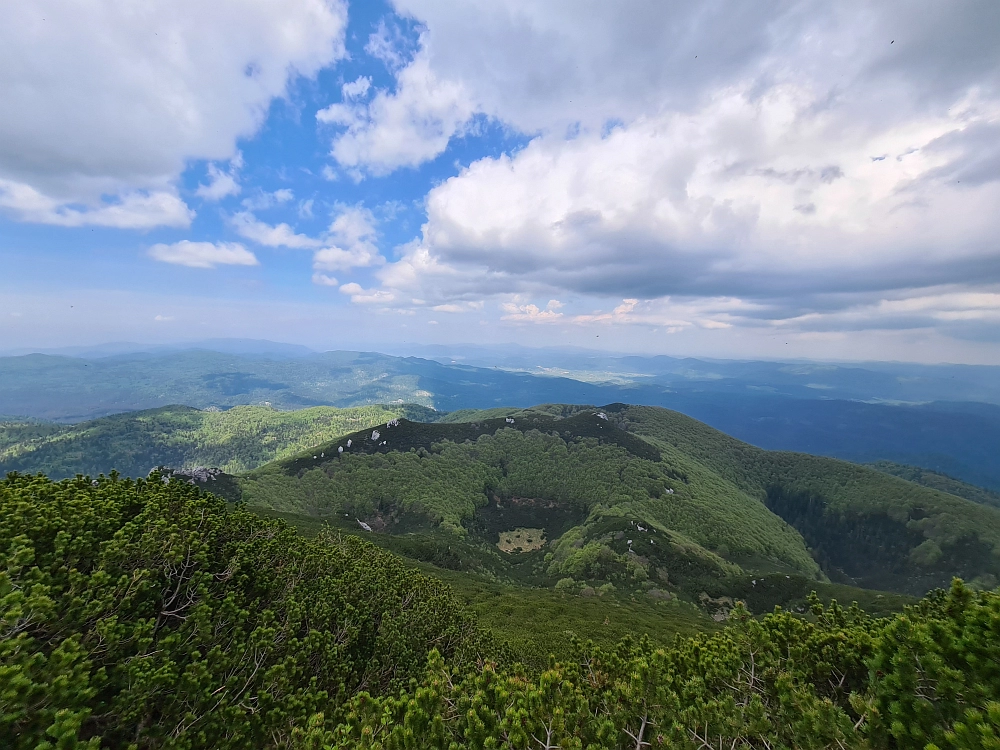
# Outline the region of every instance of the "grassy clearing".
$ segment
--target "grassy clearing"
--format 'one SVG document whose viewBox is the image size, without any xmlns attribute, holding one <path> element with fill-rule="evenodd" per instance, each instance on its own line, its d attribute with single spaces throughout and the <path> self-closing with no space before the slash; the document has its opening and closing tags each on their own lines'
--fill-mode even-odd
<svg viewBox="0 0 1000 750">
<path fill-rule="evenodd" d="M 497 544 L 498 549 L 506 553 L 519 553 L 535 551 L 543 548 L 546 543 L 544 529 L 520 527 L 509 531 L 500 532 L 500 538 Z"/>
</svg>

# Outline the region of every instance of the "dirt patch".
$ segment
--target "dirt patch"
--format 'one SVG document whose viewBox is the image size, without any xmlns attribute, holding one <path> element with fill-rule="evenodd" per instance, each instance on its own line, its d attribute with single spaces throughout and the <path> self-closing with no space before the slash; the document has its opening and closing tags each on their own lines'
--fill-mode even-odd
<svg viewBox="0 0 1000 750">
<path fill-rule="evenodd" d="M 513 530 L 500 532 L 497 547 L 504 553 L 523 552 L 529 552 L 540 549 L 544 546 L 545 542 L 544 530 L 539 528 L 529 528 L 521 527 Z"/>
</svg>

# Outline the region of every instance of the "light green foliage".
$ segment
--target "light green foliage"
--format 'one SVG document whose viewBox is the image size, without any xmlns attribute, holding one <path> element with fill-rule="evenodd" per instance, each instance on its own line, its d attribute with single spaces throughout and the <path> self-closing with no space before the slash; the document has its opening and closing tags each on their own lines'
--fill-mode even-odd
<svg viewBox="0 0 1000 750">
<path fill-rule="evenodd" d="M 324 738 L 330 746 L 389 749 L 404 748 L 644 748 L 928 748 L 997 749 L 1000 724 L 1000 687 L 996 664 L 999 594 L 974 594 L 957 582 L 949 594 L 940 593 L 892 620 L 874 620 L 855 608 L 823 607 L 814 596 L 809 620 L 778 610 L 757 621 L 738 607 L 725 631 L 676 641 L 669 649 L 627 639 L 613 650 L 578 642 L 574 659 L 550 665 L 538 675 L 495 668 L 465 674 L 449 668 L 439 655 L 432 653 L 423 682 L 404 695 L 377 699 L 363 694 L 351 700 L 345 723 Z"/>
<path fill-rule="evenodd" d="M 936 471 L 885 461 L 878 461 L 867 465 L 878 471 L 895 476 L 920 485 L 954 495 L 980 504 L 1000 507 L 1000 493 L 975 486 Z"/>
<path fill-rule="evenodd" d="M 212 465 L 230 473 L 241 473 L 352 431 L 364 429 L 396 417 L 429 418 L 435 413 L 420 406 L 370 406 L 343 409 L 318 407 L 294 411 L 279 411 L 265 406 L 237 406 L 226 411 L 205 411 L 179 406 L 116 415 L 74 425 L 0 423 L 0 472 L 44 473 L 56 478 L 86 474 L 95 475 L 116 470 L 128 476 L 145 476 L 151 468 L 163 465 L 178 468 Z"/>
<path fill-rule="evenodd" d="M 797 528 L 812 549 L 838 566 L 845 562 L 836 553 L 853 545 L 855 572 L 868 586 L 921 593 L 934 585 L 945 585 L 952 575 L 960 574 L 970 578 L 1000 574 L 1000 513 L 997 509 L 865 467 L 838 460 L 794 453 L 764 451 L 734 439 L 678 413 L 650 407 L 627 406 L 612 414 L 618 424 L 662 447 L 666 456 L 677 450 L 752 497 L 763 501 Z M 926 569 L 914 572 L 909 583 L 899 571 L 901 559 L 879 559 L 879 555 L 888 549 L 898 549 L 904 559 Z"/>
<path fill-rule="evenodd" d="M 564 658 L 531 663 L 478 627 L 446 585 L 423 576 L 373 545 L 328 529 L 307 540 L 282 523 L 256 516 L 175 481 L 78 478 L 57 483 L 13 474 L 0 483 L 0 737 L 4 749 L 233 750 L 247 748 L 413 750 L 701 748 L 996 750 L 1000 713 L 1000 593 L 973 591 L 959 582 L 890 618 L 880 619 L 811 596 L 804 616 L 779 609 L 757 619 L 737 604 L 726 627 L 665 642 L 627 637 L 615 644 L 572 639 Z M 542 610 L 561 628 L 563 608 L 601 607 L 597 597 L 578 599 L 569 580 L 565 591 L 548 591 L 519 605 Z M 518 619 L 517 594 L 500 594 L 470 605 L 490 610 L 495 621 Z"/>
<path fill-rule="evenodd" d="M 335 747 L 396 748 L 611 748 L 678 747 L 842 748 L 863 746 L 850 699 L 851 691 L 865 688 L 865 661 L 879 626 L 856 610 L 847 612 L 835 607 L 809 622 L 778 611 L 759 622 L 738 611 L 733 625 L 721 633 L 684 640 L 667 649 L 627 639 L 615 648 L 607 650 L 578 642 L 575 658 L 567 663 L 552 663 L 538 675 L 490 667 L 477 674 L 457 674 L 436 654 L 431 655 L 424 681 L 405 695 L 378 699 L 361 695 L 351 701 L 345 723 L 325 739 Z"/>
<path fill-rule="evenodd" d="M 44 478 L 12 475 L 0 484 L 0 715 L 0 747 L 15 749 L 137 746 L 182 748 L 287 746 L 311 714 L 333 708 L 359 689 L 382 691 L 401 685 L 420 672 L 432 644 L 459 661 L 481 655 L 477 632 L 445 586 L 408 569 L 395 558 L 355 538 L 327 537 L 308 542 L 280 522 L 264 520 L 243 510 L 227 511 L 224 503 L 183 483 L 105 478 L 51 482 Z"/>
<path fill-rule="evenodd" d="M 948 592 L 939 592 L 896 619 L 886 628 L 871 663 L 875 679 L 869 709 L 873 717 L 873 736 L 879 741 L 903 749 L 920 749 L 931 743 L 939 747 L 996 748 L 1000 714 L 996 702 L 1000 697 L 1000 597 L 995 593 L 975 592 L 956 581 Z"/>
</svg>

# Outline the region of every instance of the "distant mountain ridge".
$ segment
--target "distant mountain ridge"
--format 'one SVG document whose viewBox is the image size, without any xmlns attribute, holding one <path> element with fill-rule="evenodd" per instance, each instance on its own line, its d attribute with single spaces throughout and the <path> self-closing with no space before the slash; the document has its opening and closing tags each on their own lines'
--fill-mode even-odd
<svg viewBox="0 0 1000 750">
<path fill-rule="evenodd" d="M 626 377 L 619 371 L 602 374 L 590 353 L 578 354 L 572 363 L 591 370 L 546 375 L 367 352 L 331 352 L 298 356 L 223 353 L 203 349 L 94 358 L 35 355 L 0 358 L 0 413 L 75 423 L 117 413 L 181 404 L 201 409 L 266 404 L 285 411 L 317 406 L 349 407 L 370 404 L 417 404 L 444 412 L 500 406 L 525 407 L 545 402 L 600 403 L 624 402 L 668 407 L 686 413 L 740 439 L 768 449 L 800 451 L 864 462 L 882 460 L 921 466 L 987 488 L 1000 489 L 1000 406 L 952 401 L 902 405 L 824 397 L 833 393 L 860 393 L 855 386 L 823 390 L 809 387 L 826 366 L 797 363 L 722 363 L 664 358 L 626 358 L 621 361 L 651 370 L 683 369 L 669 381 L 654 373 Z M 871 376 L 888 389 L 896 376 L 859 370 L 862 380 Z M 515 349 L 504 365 L 524 364 L 528 355 Z M 979 381 L 990 368 L 975 369 Z"/>
<path fill-rule="evenodd" d="M 125 476 L 144 477 L 153 467 L 168 466 L 177 469 L 205 466 L 219 467 L 230 473 L 243 472 L 351 430 L 361 429 L 393 418 L 434 419 L 434 411 L 421 406 L 397 405 L 347 408 L 319 407 L 284 412 L 262 406 L 239 406 L 226 411 L 203 411 L 184 406 L 172 406 L 111 416 L 73 425 L 0 422 L 0 475 L 12 471 L 34 474 L 40 472 L 57 479 L 83 474 L 94 476 L 116 470 Z"/>
</svg>

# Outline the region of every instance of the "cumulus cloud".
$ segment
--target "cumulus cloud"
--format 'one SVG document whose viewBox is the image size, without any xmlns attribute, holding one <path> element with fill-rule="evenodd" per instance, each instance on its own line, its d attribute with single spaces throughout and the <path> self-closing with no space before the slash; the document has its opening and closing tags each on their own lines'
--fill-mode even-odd
<svg viewBox="0 0 1000 750">
<path fill-rule="evenodd" d="M 369 90 L 371 85 L 371 77 L 359 76 L 355 81 L 343 84 L 342 89 L 342 95 L 344 100 L 355 100 L 363 98 Z"/>
<path fill-rule="evenodd" d="M 273 98 L 284 94 L 290 77 L 309 75 L 344 55 L 345 4 L 339 0 L 264 0 L 251 4 L 230 0 L 211 2 L 152 0 L 139 5 L 124 1 L 70 3 L 46 0 L 42 2 L 5 4 L 0 25 L 0 98 L 4 103 L 4 116 L 0 120 L 0 177 L 4 182 L 2 206 L 17 219 L 59 224 L 140 227 L 186 223 L 191 217 L 175 192 L 176 181 L 190 159 L 225 160 L 234 156 L 236 139 L 256 132 Z M 236 190 L 221 171 L 205 188 L 208 197 Z M 155 198 L 161 209 L 137 209 L 142 218 L 126 210 L 137 194 Z"/>
<path fill-rule="evenodd" d="M 135 191 L 121 194 L 114 200 L 102 200 L 89 207 L 63 204 L 40 192 L 28 184 L 0 179 L 0 209 L 6 209 L 23 221 L 68 227 L 97 226 L 125 229 L 147 229 L 159 226 L 188 227 L 195 213 L 173 191 Z"/>
<path fill-rule="evenodd" d="M 1000 107 L 977 99 L 956 101 L 950 111 L 862 135 L 852 130 L 843 116 L 802 119 L 818 103 L 815 91 L 785 86 L 762 96 L 743 90 L 725 91 L 696 113 L 645 118 L 604 135 L 595 134 L 572 139 L 538 138 L 514 157 L 485 158 L 430 192 L 422 244 L 443 262 L 502 271 L 506 279 L 527 278 L 583 293 L 611 295 L 632 292 L 651 297 L 680 293 L 772 293 L 801 288 L 803 273 L 817 290 L 851 289 L 874 280 L 894 286 L 911 286 L 960 269 L 960 262 L 987 264 L 997 250 L 987 239 L 995 229 L 992 207 L 1000 198 L 1000 180 L 967 186 L 940 178 L 941 168 L 965 152 L 943 153 L 928 146 L 969 127 L 1000 121 Z M 887 149 L 894 158 L 872 163 L 869 153 Z"/>
<path fill-rule="evenodd" d="M 325 286 L 337 286 L 339 281 L 328 272 L 347 271 L 354 268 L 377 266 L 386 263 L 376 243 L 378 236 L 375 217 L 369 210 L 359 205 L 339 208 L 325 233 L 319 238 L 297 233 L 288 223 L 269 224 L 260 220 L 250 210 L 238 212 L 230 218 L 229 223 L 240 236 L 264 246 L 313 250 L 313 283 Z M 277 191 L 271 194 L 263 194 L 264 199 L 257 198 L 257 203 L 245 201 L 246 205 L 273 205 L 273 201 L 288 202 L 293 198 L 291 191 Z M 311 202 L 306 206 L 300 206 L 299 212 L 311 214 Z"/>
<path fill-rule="evenodd" d="M 353 282 L 340 286 L 340 292 L 351 297 L 352 303 L 364 305 L 380 304 L 385 305 L 391 304 L 395 300 L 396 296 L 393 292 L 385 290 L 369 289 L 366 290 L 357 283 Z"/>
<path fill-rule="evenodd" d="M 460 6 L 435 0 L 395 0 L 397 10 L 422 25 L 419 51 L 397 70 L 396 99 L 410 102 L 394 120 L 350 104 L 342 113 L 344 164 L 375 171 L 432 158 L 477 114 L 495 119 L 532 137 L 518 152 L 480 159 L 429 192 L 422 234 L 376 276 L 398 305 L 416 297 L 444 307 L 475 298 L 523 295 L 525 302 L 507 302 L 509 320 L 528 320 L 548 312 L 526 301 L 546 295 L 612 302 L 613 312 L 564 314 L 563 322 L 649 325 L 671 330 L 749 326 L 849 325 L 850 314 L 868 326 L 900 318 L 890 301 L 939 298 L 934 290 L 944 284 L 976 299 L 992 299 L 986 287 L 1000 281 L 1000 213 L 1000 41 L 1000 7 L 971 1 L 946 7 L 931 3 L 796 2 L 673 4 L 530 3 L 524 0 Z M 459 115 L 405 158 L 384 158 L 357 146 L 393 120 L 395 133 L 413 132 L 435 97 L 406 81 L 415 72 L 438 89 L 455 92 Z M 911 318 L 944 326 L 944 317 L 983 319 L 986 308 L 947 310 Z"/>
<path fill-rule="evenodd" d="M 330 155 L 344 168 L 362 170 L 374 175 L 384 175 L 400 167 L 416 166 L 443 153 L 452 137 L 461 132 L 476 110 L 461 83 L 441 78 L 432 70 L 426 54 L 419 55 L 398 73 L 395 92 L 380 89 L 369 102 L 356 101 L 345 92 L 345 101 L 333 104 L 317 113 L 316 118 L 320 123 L 347 128 L 334 138 Z"/>
<path fill-rule="evenodd" d="M 268 247 L 309 248 L 317 247 L 321 244 L 319 240 L 297 233 L 286 223 L 271 225 L 261 221 L 248 211 L 242 211 L 233 215 L 230 220 L 231 225 L 240 236 Z"/>
<path fill-rule="evenodd" d="M 238 151 L 236 155 L 229 163 L 229 168 L 224 170 L 217 165 L 212 163 L 208 164 L 207 169 L 209 180 L 208 184 L 201 184 L 196 190 L 196 195 L 210 201 L 218 201 L 226 197 L 239 194 L 242 189 L 236 177 L 243 164 L 242 154 Z"/>
<path fill-rule="evenodd" d="M 315 252 L 313 260 L 313 268 L 317 271 L 340 271 L 383 264 L 385 260 L 375 243 L 377 236 L 374 217 L 370 211 L 360 206 L 342 208 L 328 228 L 327 240 L 330 244 Z"/>
<path fill-rule="evenodd" d="M 195 268 L 213 268 L 219 265 L 255 266 L 260 264 L 255 255 L 239 243 L 226 243 L 196 242 L 184 240 L 171 244 L 157 244 L 150 247 L 149 254 L 153 259 L 163 262 Z"/>
<path fill-rule="evenodd" d="M 312 276 L 313 283 L 322 286 L 338 287 L 339 283 L 338 280 L 330 275 L 316 272 Z"/>
<path fill-rule="evenodd" d="M 562 317 L 562 313 L 557 310 L 564 305 L 557 300 L 549 300 L 544 309 L 532 303 L 519 304 L 517 300 L 500 304 L 503 311 L 502 320 L 507 320 L 523 322 L 552 322 Z"/>
<path fill-rule="evenodd" d="M 201 184 L 196 190 L 196 195 L 210 201 L 218 201 L 226 197 L 239 194 L 241 187 L 232 172 L 224 172 L 212 163 L 207 168 L 209 184 Z"/>
</svg>

